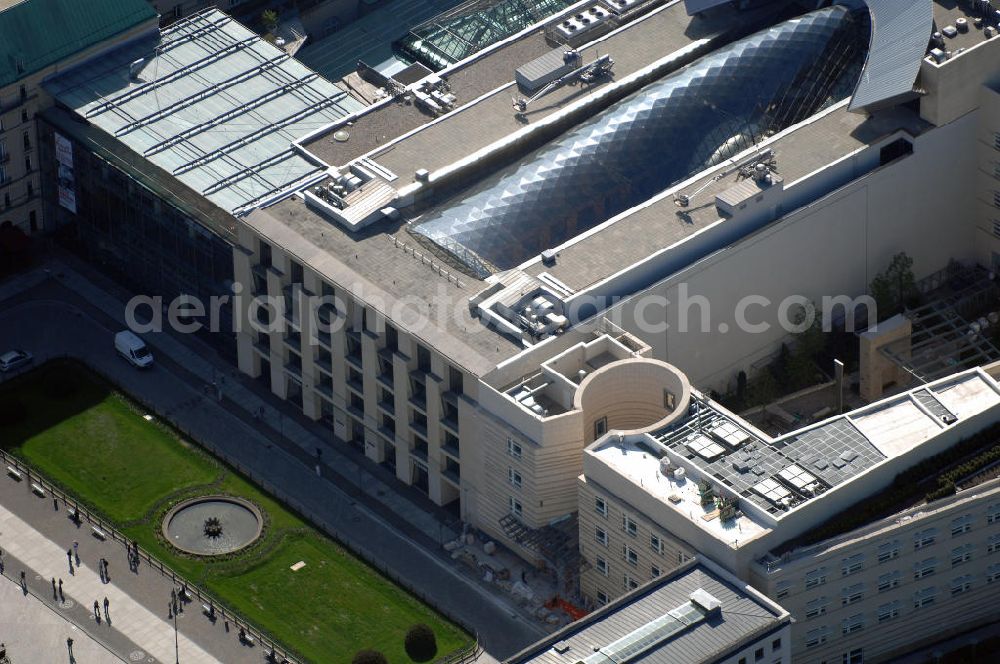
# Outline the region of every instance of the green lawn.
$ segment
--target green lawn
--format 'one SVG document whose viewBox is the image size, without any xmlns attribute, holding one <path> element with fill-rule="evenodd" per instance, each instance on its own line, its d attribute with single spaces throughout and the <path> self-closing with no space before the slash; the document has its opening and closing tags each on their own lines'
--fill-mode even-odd
<svg viewBox="0 0 1000 664">
<path fill-rule="evenodd" d="M 4 448 L 16 454 L 121 527 L 126 534 L 189 580 L 204 586 L 230 606 L 312 661 L 349 663 L 355 651 L 366 647 L 381 650 L 393 664 L 411 662 L 401 647 L 407 627 L 420 621 L 431 626 L 437 635 L 440 656 L 470 644 L 470 638 L 458 628 L 300 519 L 258 488 L 158 422 L 144 420 L 142 410 L 77 363 L 61 362 L 50 364 L 0 386 L 0 439 Z M 255 502 L 268 516 L 268 527 L 259 543 L 223 562 L 182 555 L 161 540 L 158 534 L 162 516 L 169 505 L 187 496 L 212 492 L 242 496 Z M 307 566 L 293 573 L 289 566 L 303 560 Z"/>
</svg>

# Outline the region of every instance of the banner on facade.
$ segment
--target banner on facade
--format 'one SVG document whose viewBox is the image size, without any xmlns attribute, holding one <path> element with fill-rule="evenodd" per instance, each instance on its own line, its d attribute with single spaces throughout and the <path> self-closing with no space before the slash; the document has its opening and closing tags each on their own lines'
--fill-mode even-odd
<svg viewBox="0 0 1000 664">
<path fill-rule="evenodd" d="M 75 181 L 73 169 L 73 155 L 72 144 L 68 139 L 55 132 L 55 153 L 58 166 L 58 197 L 59 205 L 76 214 Z"/>
</svg>

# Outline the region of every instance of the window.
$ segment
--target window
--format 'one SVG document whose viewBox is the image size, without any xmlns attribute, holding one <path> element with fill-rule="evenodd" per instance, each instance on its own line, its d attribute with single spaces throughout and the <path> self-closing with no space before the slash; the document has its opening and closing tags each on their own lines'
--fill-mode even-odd
<svg viewBox="0 0 1000 664">
<path fill-rule="evenodd" d="M 660 577 L 662 573 L 660 568 L 658 566 L 654 565 L 652 566 L 651 567 L 651 578 L 655 578 Z"/>
<path fill-rule="evenodd" d="M 518 489 L 522 488 L 522 477 L 520 473 L 512 468 L 513 467 L 508 467 L 508 481 L 513 487 Z"/>
<path fill-rule="evenodd" d="M 622 548 L 622 556 L 625 561 L 631 566 L 636 567 L 638 562 L 638 557 L 637 552 L 628 545 L 623 543 Z"/>
<path fill-rule="evenodd" d="M 659 554 L 663 554 L 663 545 L 661 540 L 657 534 L 651 532 L 650 537 L 650 547 L 652 551 Z"/>
<path fill-rule="evenodd" d="M 29 120 L 29 114 L 27 108 L 22 108 L 21 111 L 21 122 L 26 124 Z"/>
<path fill-rule="evenodd" d="M 1000 237 L 1000 221 L 993 220 L 993 234 L 998 237 Z"/>
<path fill-rule="evenodd" d="M 607 546 L 608 544 L 608 535 L 606 531 L 598 526 L 595 531 L 595 540 L 602 545 Z"/>
<path fill-rule="evenodd" d="M 915 533 L 914 538 L 914 550 L 918 550 L 924 548 L 933 544 L 935 540 L 936 528 L 929 528 Z"/>
<path fill-rule="evenodd" d="M 988 567 L 985 575 L 987 583 L 992 583 L 1000 580 L 1000 565 L 995 564 Z"/>
<path fill-rule="evenodd" d="M 843 589 L 842 594 L 842 606 L 846 606 L 860 601 L 863 597 L 864 584 L 858 583 Z"/>
<path fill-rule="evenodd" d="M 826 568 L 824 567 L 807 572 L 805 579 L 805 588 L 812 588 L 826 583 Z"/>
<path fill-rule="evenodd" d="M 877 585 L 878 592 L 883 592 L 898 587 L 901 574 L 897 570 L 889 573 L 881 575 L 878 579 L 878 587 Z"/>
<path fill-rule="evenodd" d="M 863 570 L 863 554 L 857 554 L 842 560 L 842 576 L 846 576 L 857 572 Z"/>
<path fill-rule="evenodd" d="M 851 616 L 842 621 L 842 634 L 847 635 L 862 630 L 864 627 L 864 615 L 859 613 Z"/>
<path fill-rule="evenodd" d="M 814 647 L 826 643 L 828 634 L 828 630 L 825 626 L 808 631 L 806 634 L 805 644 L 807 648 Z"/>
<path fill-rule="evenodd" d="M 522 449 L 521 445 L 514 441 L 514 439 L 508 436 L 507 441 L 507 449 L 508 455 L 516 459 L 522 459 Z"/>
<path fill-rule="evenodd" d="M 29 131 L 24 131 L 22 135 L 23 150 L 31 150 L 31 140 Z"/>
<path fill-rule="evenodd" d="M 639 585 L 637 581 L 627 574 L 624 574 L 623 579 L 623 587 L 628 591 L 636 589 Z"/>
<path fill-rule="evenodd" d="M 509 512 L 513 515 L 519 517 L 523 516 L 523 509 L 522 505 L 519 500 L 518 500 L 512 496 L 509 496 Z"/>
<path fill-rule="evenodd" d="M 598 496 L 599 497 L 595 497 L 595 512 L 602 516 L 607 517 L 608 513 L 608 507 L 606 502 L 603 498 Z"/>
<path fill-rule="evenodd" d="M 764 657 L 764 650 L 763 648 L 759 648 L 755 650 L 754 655 L 754 661 L 761 661 Z"/>
<path fill-rule="evenodd" d="M 606 577 L 608 576 L 609 570 L 607 561 L 601 557 L 596 558 L 595 567 L 599 573 Z"/>
<path fill-rule="evenodd" d="M 595 421 L 594 426 L 594 436 L 595 440 L 599 438 L 604 435 L 607 431 L 607 417 L 603 417 Z"/>
<path fill-rule="evenodd" d="M 881 623 L 891 620 L 899 616 L 899 602 L 897 601 L 887 603 L 879 606 L 876 612 L 878 622 Z"/>
<path fill-rule="evenodd" d="M 972 515 L 965 515 L 952 520 L 951 525 L 951 533 L 953 537 L 969 532 L 972 526 Z"/>
<path fill-rule="evenodd" d="M 952 581 L 950 590 L 952 596 L 955 596 L 970 590 L 973 578 L 972 574 L 967 574 L 956 578 Z"/>
<path fill-rule="evenodd" d="M 920 579 L 934 574 L 936 566 L 936 558 L 929 558 L 919 562 L 914 565 L 914 579 Z"/>
<path fill-rule="evenodd" d="M 782 645 L 781 638 L 777 638 L 772 641 L 772 642 L 771 646 L 772 652 L 776 651 L 780 649 Z"/>
<path fill-rule="evenodd" d="M 596 595 L 596 599 L 598 606 L 603 606 L 608 603 L 609 599 L 606 593 L 602 591 L 597 591 Z"/>
<path fill-rule="evenodd" d="M 782 581 L 776 584 L 776 599 L 782 599 L 788 596 L 790 589 L 792 585 L 790 581 Z"/>
<path fill-rule="evenodd" d="M 926 588 L 919 591 L 914 594 L 914 608 L 921 608 L 933 604 L 935 599 L 936 588 L 932 586 L 927 588 Z"/>
<path fill-rule="evenodd" d="M 951 553 L 951 563 L 953 567 L 969 561 L 970 559 L 971 561 L 973 545 L 967 544 L 962 546 L 954 548 Z"/>
<path fill-rule="evenodd" d="M 828 599 L 825 597 L 820 597 L 809 601 L 806 605 L 806 618 L 813 618 L 825 614 L 828 603 Z"/>
<path fill-rule="evenodd" d="M 899 544 L 898 540 L 892 540 L 894 541 L 884 543 L 878 547 L 878 562 L 883 563 L 896 558 L 899 556 Z"/>
<path fill-rule="evenodd" d="M 1000 548 L 1000 535 L 992 535 L 987 541 L 987 553 L 992 553 L 997 552 Z"/>
<path fill-rule="evenodd" d="M 863 664 L 863 649 L 859 648 L 850 651 L 849 653 L 845 653 L 842 657 L 842 664 Z"/>
<path fill-rule="evenodd" d="M 992 523 L 1000 521 L 1000 503 L 988 506 L 986 518 L 987 524 L 992 524 Z"/>
<path fill-rule="evenodd" d="M 622 530 L 632 537 L 636 537 L 637 535 L 638 525 L 629 514 L 622 514 Z"/>
<path fill-rule="evenodd" d="M 33 170 L 31 156 L 26 154 L 24 159 L 25 167 L 25 171 L 30 173 Z"/>
</svg>

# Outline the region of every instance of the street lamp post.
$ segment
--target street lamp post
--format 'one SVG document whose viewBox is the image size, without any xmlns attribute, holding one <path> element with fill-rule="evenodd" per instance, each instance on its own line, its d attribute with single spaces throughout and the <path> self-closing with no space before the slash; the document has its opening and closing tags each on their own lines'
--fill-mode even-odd
<svg viewBox="0 0 1000 664">
<path fill-rule="evenodd" d="M 177 622 L 177 608 L 176 603 L 172 599 L 172 606 L 173 620 L 175 635 L 175 664 L 179 664 L 179 642 Z"/>
</svg>

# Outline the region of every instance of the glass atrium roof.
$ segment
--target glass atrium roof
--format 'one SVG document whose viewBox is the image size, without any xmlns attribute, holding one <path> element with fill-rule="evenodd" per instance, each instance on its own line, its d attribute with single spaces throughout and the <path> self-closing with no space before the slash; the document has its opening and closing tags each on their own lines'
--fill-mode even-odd
<svg viewBox="0 0 1000 664">
<path fill-rule="evenodd" d="M 396 47 L 406 56 L 422 63 L 434 71 L 438 71 L 553 15 L 572 5 L 577 0 L 470 0 L 412 29 L 396 43 Z"/>
<path fill-rule="evenodd" d="M 550 247 L 554 247 L 659 193 L 675 183 L 750 147 L 758 140 L 801 121 L 849 95 L 859 73 L 868 43 L 868 14 L 833 5 L 784 22 L 726 46 L 674 74 L 649 85 L 558 138 L 429 212 L 413 229 L 452 254 L 480 277 L 514 266 Z"/>
<path fill-rule="evenodd" d="M 362 103 L 213 7 L 57 75 L 44 85 L 57 100 L 230 213 L 241 214 L 274 194 L 303 186 L 325 171 L 292 149 L 292 142 L 315 129 L 325 126 L 364 108 Z"/>
</svg>

